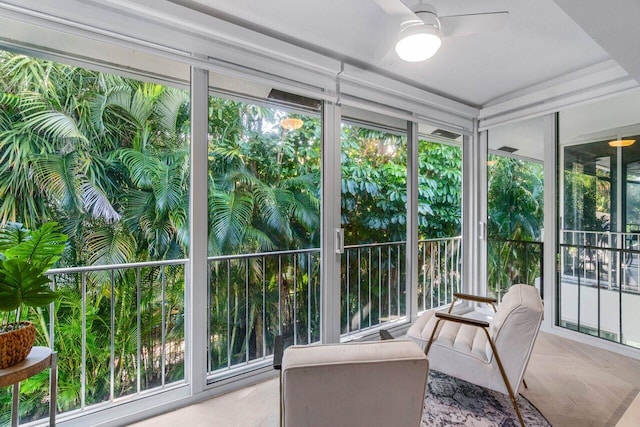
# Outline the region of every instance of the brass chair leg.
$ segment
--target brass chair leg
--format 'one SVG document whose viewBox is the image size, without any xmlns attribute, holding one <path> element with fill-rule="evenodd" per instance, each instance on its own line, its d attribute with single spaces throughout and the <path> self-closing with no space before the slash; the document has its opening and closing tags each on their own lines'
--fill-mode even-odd
<svg viewBox="0 0 640 427">
<path fill-rule="evenodd" d="M 428 353 L 432 344 L 437 330 L 440 322 L 443 319 L 438 319 L 433 329 L 428 344 L 427 342 L 427 346 L 424 352 L 425 355 L 428 356 Z"/>
<path fill-rule="evenodd" d="M 507 376 L 496 349 L 494 344 L 490 336 L 489 332 L 487 328 L 483 328 L 492 349 L 493 354 L 496 359 L 500 372 L 506 387 L 514 408 L 520 423 L 521 427 L 526 427 L 519 409 L 516 398 L 508 380 Z"/>
<path fill-rule="evenodd" d="M 516 398 L 513 393 L 514 392 L 510 391 L 510 396 L 513 406 L 515 410 L 520 423 L 522 427 L 526 427 L 521 414 Z"/>
<path fill-rule="evenodd" d="M 457 301 L 457 298 L 453 298 L 453 299 L 450 305 L 448 312 L 449 314 L 451 313 L 454 306 Z"/>
</svg>

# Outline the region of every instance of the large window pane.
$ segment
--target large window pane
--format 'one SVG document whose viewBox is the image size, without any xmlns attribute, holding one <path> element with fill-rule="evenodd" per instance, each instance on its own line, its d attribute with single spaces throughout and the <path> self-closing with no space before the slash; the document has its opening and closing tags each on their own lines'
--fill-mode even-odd
<svg viewBox="0 0 640 427">
<path fill-rule="evenodd" d="M 69 237 L 69 245 L 51 278 L 61 298 L 50 307 L 27 313 L 38 329 L 37 345 L 52 346 L 58 353 L 58 410 L 64 412 L 158 388 L 184 379 L 184 257 L 187 252 L 189 179 L 189 92 L 183 89 L 5 52 L 0 52 L 0 178 L 0 223 L 19 222 L 31 230 L 50 220 L 58 222 Z M 46 396 L 48 376 L 44 373 L 23 383 L 21 395 L 22 423 L 47 415 Z M 1 406 L 9 408 L 10 389 L 0 391 Z M 9 411 L 2 411 L 0 424 L 8 424 Z M 126 52 L 114 52 L 113 58 L 126 60 Z M 188 75 L 188 67 L 174 64 L 182 73 Z"/>
<path fill-rule="evenodd" d="M 374 126 L 355 121 L 343 121 L 341 142 L 342 148 L 342 175 L 341 196 L 345 251 L 342 257 L 342 291 L 341 330 L 343 334 L 352 334 L 367 328 L 396 320 L 406 315 L 406 271 L 405 267 L 406 233 L 406 191 L 407 163 L 406 134 L 383 125 Z M 367 117 L 367 112 L 354 111 L 350 113 L 360 118 Z M 406 127 L 406 123 L 401 121 L 401 126 Z"/>
<path fill-rule="evenodd" d="M 284 107 L 261 105 L 211 95 L 209 99 L 209 172 L 208 176 L 210 293 L 209 302 L 209 372 L 218 373 L 272 355 L 275 336 L 283 335 L 288 344 L 305 344 L 319 341 L 319 309 L 320 285 L 319 278 L 321 122 L 317 112 L 310 109 L 293 111 Z"/>
<path fill-rule="evenodd" d="M 636 90 L 626 94 L 568 110 L 560 114 L 560 210 L 561 214 L 560 251 L 559 325 L 585 333 L 636 347 L 640 346 L 640 319 L 637 314 L 640 307 L 640 297 L 638 253 L 640 238 L 638 200 L 638 166 L 640 159 L 640 113 L 637 108 L 640 98 L 640 92 Z"/>
<path fill-rule="evenodd" d="M 420 123 L 419 128 L 418 161 L 418 220 L 419 246 L 418 260 L 419 264 L 418 277 L 418 310 L 421 311 L 451 303 L 454 292 L 461 292 L 461 269 L 462 263 L 461 240 L 462 170 L 462 135 Z"/>
<path fill-rule="evenodd" d="M 543 248 L 541 240 L 543 221 L 543 171 L 544 123 L 542 117 L 488 130 L 489 151 L 487 163 L 487 264 L 487 273 L 488 295 L 493 296 L 500 300 L 512 284 L 525 284 L 534 285 L 543 293 L 542 272 Z"/>
</svg>

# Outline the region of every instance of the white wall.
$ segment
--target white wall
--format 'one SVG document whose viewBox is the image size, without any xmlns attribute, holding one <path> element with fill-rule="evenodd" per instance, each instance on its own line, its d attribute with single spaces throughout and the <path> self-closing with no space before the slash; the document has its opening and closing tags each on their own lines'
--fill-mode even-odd
<svg viewBox="0 0 640 427">
<path fill-rule="evenodd" d="M 578 309 L 580 309 L 580 325 L 598 329 L 598 297 L 600 298 L 600 330 L 620 335 L 620 301 L 622 308 L 622 334 L 624 342 L 631 341 L 640 344 L 640 295 L 629 293 L 620 293 L 616 290 L 610 290 L 601 288 L 598 296 L 598 288 L 589 286 L 580 286 L 580 308 L 578 304 L 578 285 L 564 282 L 561 288 L 561 320 L 578 324 Z"/>
</svg>

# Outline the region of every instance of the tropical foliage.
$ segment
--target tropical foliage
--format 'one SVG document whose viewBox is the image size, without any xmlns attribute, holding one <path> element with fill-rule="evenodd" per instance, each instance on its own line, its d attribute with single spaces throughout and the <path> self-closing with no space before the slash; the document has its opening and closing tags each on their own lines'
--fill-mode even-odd
<svg viewBox="0 0 640 427">
<path fill-rule="evenodd" d="M 70 243 L 57 266 L 108 265 L 183 257 L 187 243 L 189 109 L 187 93 L 180 90 L 14 54 L 1 53 L 0 61 L 0 222 L 18 221 L 28 228 L 35 228 L 50 220 L 58 221 Z M 147 268 L 60 274 L 54 277 L 54 286 L 60 297 L 53 307 L 33 308 L 24 314 L 38 326 L 39 345 L 52 345 L 60 352 L 58 411 L 66 411 L 182 378 L 181 361 L 160 361 L 161 347 L 173 333 L 179 359 L 183 358 L 179 314 L 183 308 L 184 270 L 178 267 Z M 42 374 L 23 384 L 21 409 L 24 421 L 42 415 L 46 376 Z M 9 390 L 3 390 L 0 399 L 6 409 L 10 397 Z M 9 411 L 2 411 L 2 417 L 9 416 Z"/>
<path fill-rule="evenodd" d="M 70 411 L 184 379 L 185 261 L 189 248 L 190 97 L 184 90 L 5 52 L 0 54 L 0 223 L 19 222 L 31 230 L 49 221 L 57 221 L 70 241 L 52 273 L 54 290 L 61 296 L 55 304 L 23 313 L 39 326 L 39 345 L 52 345 L 59 353 L 58 411 Z M 271 354 L 274 335 L 283 334 L 292 342 L 307 343 L 319 340 L 320 275 L 321 127 L 318 111 L 292 115 L 305 121 L 299 130 L 285 130 L 278 126 L 286 111 L 223 98 L 209 97 L 208 183 L 208 231 L 209 281 L 208 368 L 211 373 Z M 375 277 L 381 285 L 343 286 L 343 329 L 373 325 L 404 314 L 404 275 L 404 250 L 400 242 L 406 239 L 406 142 L 395 133 L 342 124 L 342 215 L 347 244 L 375 243 L 392 247 L 361 252 L 343 263 L 343 283 L 355 284 L 359 277 Z M 452 237 L 460 234 L 461 176 L 461 148 L 422 140 L 419 146 L 419 229 L 421 238 Z M 45 416 L 45 373 L 23 383 L 21 408 L 23 421 Z M 459 263 L 459 251 L 452 244 L 445 259 Z M 8 409 L 10 391 L 0 390 L 0 403 Z M 6 423 L 9 411 L 1 411 L 0 424 Z M 516 233 L 516 223 L 503 233 Z M 518 236 L 525 237 L 525 225 Z"/>
<path fill-rule="evenodd" d="M 488 251 L 488 277 L 489 291 L 500 298 L 512 284 L 518 283 L 533 284 L 535 280 L 541 276 L 542 245 L 540 239 L 543 216 L 543 183 L 542 178 L 543 166 L 537 163 L 490 155 L 488 170 L 488 234 L 489 238 Z"/>
</svg>

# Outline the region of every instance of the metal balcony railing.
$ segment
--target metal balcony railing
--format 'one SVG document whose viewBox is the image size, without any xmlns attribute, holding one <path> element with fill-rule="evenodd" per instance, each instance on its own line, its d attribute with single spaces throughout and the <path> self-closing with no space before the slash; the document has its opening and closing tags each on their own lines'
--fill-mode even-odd
<svg viewBox="0 0 640 427">
<path fill-rule="evenodd" d="M 283 335 L 291 344 L 307 344 L 319 341 L 320 309 L 320 249 L 308 249 L 210 257 L 209 266 L 209 341 L 208 364 L 209 374 L 215 374 L 262 360 L 273 354 L 274 339 L 278 335 Z"/>
<path fill-rule="evenodd" d="M 238 369 L 266 359 L 272 355 L 275 336 L 282 335 L 290 344 L 308 344 L 320 341 L 320 249 L 310 249 L 210 257 L 209 335 L 208 374 L 212 376 L 224 375 L 225 371 Z M 344 338 L 406 318 L 405 241 L 346 246 L 342 258 L 341 287 L 341 327 Z M 422 310 L 447 304 L 451 301 L 453 292 L 460 290 L 461 262 L 460 251 L 461 237 L 423 240 L 419 242 L 421 266 L 419 291 Z"/>
<path fill-rule="evenodd" d="M 419 252 L 418 259 L 419 263 L 418 282 L 418 310 L 422 311 L 446 305 L 452 302 L 454 292 L 462 292 L 461 271 L 462 267 L 461 236 L 456 237 L 424 240 L 419 241 Z"/>
<path fill-rule="evenodd" d="M 159 390 L 184 382 L 184 292 L 186 259 L 178 260 L 112 265 L 52 269 L 47 272 L 61 298 L 44 310 L 38 312 L 38 317 L 32 319 L 40 328 L 39 339 L 59 352 L 59 412 L 71 413 L 93 407 L 107 406 L 119 399 L 138 395 L 153 390 Z M 22 415 L 23 421 L 37 417 L 37 407 L 33 413 Z"/>
<path fill-rule="evenodd" d="M 495 297 L 500 301 L 509 288 L 515 284 L 524 284 L 535 285 L 539 290 L 542 298 L 544 298 L 543 273 L 544 254 L 543 243 L 538 241 L 518 240 L 501 239 L 489 238 L 487 242 L 487 254 L 488 264 L 487 268 L 488 294 Z"/>
<path fill-rule="evenodd" d="M 41 343 L 58 350 L 60 371 L 58 412 L 71 417 L 86 410 L 105 407 L 185 384 L 185 325 L 184 320 L 187 259 L 165 261 L 53 269 L 48 272 L 53 286 L 63 297 L 40 312 L 40 318 L 33 319 L 41 328 Z M 292 344 L 308 344 L 320 341 L 320 249 L 311 249 L 209 257 L 208 315 L 206 327 L 208 332 L 208 376 L 223 376 L 268 359 L 272 353 L 275 336 L 282 335 Z M 406 318 L 405 242 L 346 246 L 342 261 L 342 330 L 344 338 Z M 461 290 L 461 238 L 423 240 L 419 242 L 419 305 L 422 310 L 450 303 L 453 292 Z M 22 414 L 21 421 L 26 422 L 42 417 L 36 404 L 32 410 Z"/>
<path fill-rule="evenodd" d="M 560 287 L 558 297 L 559 316 L 558 324 L 563 327 L 636 348 L 640 348 L 640 327 L 637 320 L 637 313 L 640 306 L 640 273 L 639 252 L 640 233 L 634 232 L 619 233 L 613 232 L 562 230 L 561 235 L 559 268 L 560 278 Z"/>
<path fill-rule="evenodd" d="M 560 267 L 563 282 L 612 289 L 620 289 L 627 292 L 640 293 L 640 264 L 638 256 L 640 255 L 640 233 L 634 232 L 619 233 L 615 232 L 578 231 L 573 230 L 563 230 L 561 234 Z"/>
</svg>

